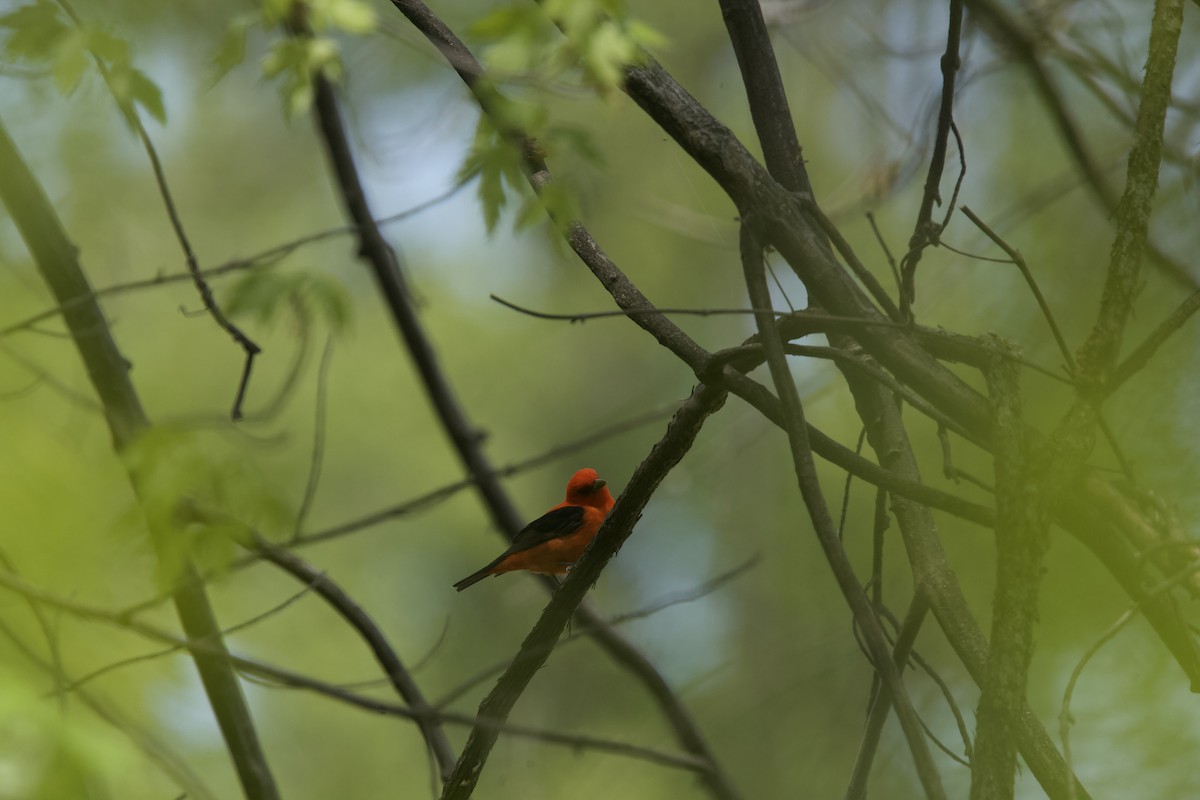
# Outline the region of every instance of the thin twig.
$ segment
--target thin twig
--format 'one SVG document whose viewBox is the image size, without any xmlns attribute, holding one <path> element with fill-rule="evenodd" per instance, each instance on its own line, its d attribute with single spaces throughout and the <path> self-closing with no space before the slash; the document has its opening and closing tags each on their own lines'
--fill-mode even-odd
<svg viewBox="0 0 1200 800">
<path fill-rule="evenodd" d="M 939 240 L 944 233 L 957 206 L 957 202 L 967 171 L 965 148 L 961 134 L 956 123 L 951 118 L 950 129 L 955 139 L 960 161 L 960 170 L 950 200 L 946 205 L 946 212 L 938 232 Z"/>
<path fill-rule="evenodd" d="M 587 590 L 599 578 L 601 571 L 628 537 L 655 489 L 691 447 L 705 420 L 725 403 L 726 391 L 701 384 L 681 407 L 664 435 L 638 467 L 587 551 L 561 585 L 522 644 L 518 654 L 479 708 L 478 716 L 483 719 L 505 720 L 537 671 L 541 668 Z M 443 800 L 464 800 L 472 794 L 496 739 L 496 733 L 478 725 L 472 731 L 443 793 Z"/>
<path fill-rule="evenodd" d="M 30 601 L 26 601 L 35 618 L 45 640 L 50 657 L 46 665 L 54 686 L 53 692 L 61 696 L 68 685 L 63 664 L 58 634 L 51 622 L 40 605 Z M 0 549 L 0 565 L 14 575 L 19 575 L 12 560 L 4 550 Z M 63 699 L 63 710 L 65 710 L 65 697 Z M 16 640 L 10 631 L 9 637 Z"/>
<path fill-rule="evenodd" d="M 216 800 L 217 796 L 205 784 L 202 778 L 191 769 L 187 761 L 164 745 L 162 734 L 145 730 L 85 690 L 79 690 L 76 698 L 98 717 L 123 734 L 187 794 L 182 797 L 189 797 L 193 800 Z M 56 667 L 44 659 L 9 626 L 4 620 L 0 618 L 0 632 L 28 659 L 37 667 L 51 673 Z M 43 604 L 35 602 L 39 610 Z"/>
<path fill-rule="evenodd" d="M 246 675 L 269 679 L 275 685 L 305 689 L 321 695 L 371 712 L 418 722 L 426 721 L 464 726 L 474 725 L 498 732 L 576 748 L 589 749 L 647 761 L 703 774 L 710 766 L 703 760 L 691 755 L 668 753 L 650 748 L 586 736 L 559 733 L 451 712 L 429 710 L 420 713 L 412 708 L 359 695 L 332 684 L 245 657 L 231 656 L 232 663 Z M 0 586 L 39 604 L 56 609 L 79 619 L 102 622 L 153 641 L 167 644 L 196 653 L 212 653 L 214 645 L 209 642 L 185 640 L 154 626 L 128 619 L 121 615 L 61 597 L 32 585 L 6 572 L 0 571 Z M 5 629 L 0 619 L 0 632 Z"/>
<path fill-rule="evenodd" d="M 106 64 L 98 55 L 93 54 L 93 59 L 114 99 L 134 129 L 150 162 L 158 190 L 175 236 L 184 255 L 187 268 L 205 309 L 221 329 L 225 331 L 243 350 L 245 359 L 242 373 L 231 411 L 231 418 L 236 421 L 242 418 L 242 408 L 252 370 L 254 360 L 261 352 L 261 348 L 224 314 L 202 272 L 195 252 L 187 235 L 167 181 L 164 169 L 155 146 L 133 101 L 122 101 L 112 82 L 112 76 Z M 75 23 L 82 28 L 82 22 L 66 0 L 57 0 Z"/>
<path fill-rule="evenodd" d="M 901 278 L 897 263 L 886 242 L 878 226 L 873 212 L 867 211 L 866 217 L 879 244 L 883 252 L 893 277 L 898 292 L 902 291 L 902 285 Z"/>
<path fill-rule="evenodd" d="M 167 648 L 115 661 L 98 668 L 64 685 L 58 692 L 77 692 L 86 684 L 102 676 L 131 665 L 152 661 L 179 652 L 187 647 L 183 644 L 178 644 Z M 305 596 L 313 589 L 314 584 L 311 582 L 304 587 L 279 603 L 248 619 L 222 630 L 222 636 L 226 637 L 255 625 L 280 613 Z"/>
<path fill-rule="evenodd" d="M 986 224 L 968 206 L 963 206 L 961 210 L 986 236 L 1004 251 L 1011 261 L 1017 267 L 1034 297 L 1054 337 L 1063 358 L 1073 375 L 1077 369 L 1073 355 L 1037 282 L 1021 253 L 1010 245 Z"/>
<path fill-rule="evenodd" d="M 1063 744 L 1064 756 L 1068 765 L 1072 764 L 1072 753 L 1070 745 L 1070 728 L 1074 721 L 1070 711 L 1071 700 L 1077 683 L 1087 665 L 1105 644 L 1113 638 L 1145 608 L 1145 601 L 1130 606 L 1117 619 L 1084 653 L 1072 671 L 1065 689 L 1059 715 L 1059 729 Z M 1172 588 L 1200 571 L 1200 563 L 1194 563 L 1162 582 L 1147 593 L 1147 600 L 1166 594 Z M 1075 800 L 1076 796 L 1072 788 L 1068 794 L 1069 800 Z"/>
<path fill-rule="evenodd" d="M 691 602 L 711 594 L 724 585 L 757 566 L 762 558 L 757 554 L 742 563 L 718 575 L 691 589 L 667 595 L 641 608 L 607 618 L 606 623 L 614 626 L 649 617 L 673 606 Z M 445 694 L 434 703 L 435 708 L 441 709 L 453 702 L 477 686 L 502 673 L 512 662 L 504 660 L 478 672 Z M 577 626 L 556 644 L 556 649 L 587 637 L 588 632 Z"/>
<path fill-rule="evenodd" d="M 844 598 L 864 636 L 871 660 L 892 697 L 925 794 L 932 800 L 946 797 L 916 713 L 896 665 L 892 660 L 883 630 L 838 538 L 819 483 L 807 434 L 803 408 L 788 366 L 773 314 L 761 312 L 756 318 L 774 385 L 782 403 L 793 463 L 799 488 L 819 542 Z M 770 308 L 770 297 L 762 267 L 762 247 L 749 224 L 743 221 L 741 251 L 745 279 L 752 306 Z"/>
<path fill-rule="evenodd" d="M 730 315 L 751 315 L 756 313 L 756 309 L 718 308 L 668 308 L 656 307 L 648 309 L 610 310 L 569 314 L 542 312 L 519 305 L 491 293 L 488 297 L 501 305 L 525 315 L 541 319 L 578 323 L 592 319 L 618 317 L 628 317 L 647 314 L 672 314 L 701 316 Z M 798 313 L 794 311 L 788 312 L 776 311 L 777 316 Z"/>
<path fill-rule="evenodd" d="M 38 323 L 63 314 L 78 305 L 104 297 L 160 287 L 192 280 L 192 273 L 186 272 L 159 274 L 152 278 L 116 284 L 94 290 L 87 295 L 41 312 L 0 329 L 0 339 L 24 330 L 31 330 Z M 205 280 L 244 270 L 272 266 L 281 259 L 306 246 L 333 238 L 353 234 L 356 230 L 353 226 L 343 225 L 312 233 L 271 247 L 249 256 L 233 259 L 216 266 L 200 269 Z M 408 209 L 374 220 L 381 227 L 414 216 L 451 198 L 466 185 L 467 181 L 459 181 L 447 190 Z"/>
<path fill-rule="evenodd" d="M 317 392 L 315 404 L 315 416 L 312 451 L 310 458 L 310 465 L 305 487 L 293 527 L 293 532 L 289 544 L 294 544 L 300 536 L 315 497 L 320 478 L 324 457 L 326 428 L 328 374 L 333 352 L 333 340 L 331 336 L 326 341 L 317 375 Z"/>
<path fill-rule="evenodd" d="M 915 274 L 925 245 L 937 241 L 940 230 L 935 230 L 932 219 L 933 205 L 941 202 L 940 185 L 944 168 L 948 141 L 953 121 L 953 106 L 956 76 L 960 65 L 959 54 L 963 15 L 963 0 L 950 0 L 946 50 L 941 58 L 942 90 L 933 149 L 921 203 L 907 253 L 901 263 L 902 287 L 900 302 L 904 320 L 910 318 L 912 305 L 915 301 Z M 962 149 L 959 138 L 960 154 Z"/>
<path fill-rule="evenodd" d="M 1148 364 L 1150 360 L 1166 340 L 1186 323 L 1200 308 L 1200 289 L 1190 295 L 1165 319 L 1155 329 L 1134 351 L 1116 366 L 1110 379 L 1104 389 L 1106 395 L 1116 391 L 1131 377 Z"/>
<path fill-rule="evenodd" d="M 314 589 L 359 635 L 367 644 L 397 692 L 414 712 L 417 724 L 430 750 L 437 760 L 443 781 L 447 779 L 455 762 L 454 750 L 441 727 L 430 719 L 431 707 L 395 651 L 376 623 L 354 599 L 327 576 L 297 556 L 256 537 L 252 542 L 245 543 L 258 555 Z"/>
<path fill-rule="evenodd" d="M 827 236 L 843 259 L 870 294 L 883 310 L 889 319 L 895 322 L 903 322 L 900 310 L 891 299 L 870 270 L 863 264 L 835 224 L 827 217 L 811 197 L 803 196 L 799 200 L 802 206 L 816 221 L 821 231 Z"/>
<path fill-rule="evenodd" d="M 853 478 L 853 473 L 847 472 L 842 495 L 841 506 L 837 528 L 837 536 L 839 540 L 844 540 L 844 532 L 849 509 L 850 496 Z M 861 454 L 861 450 L 866 437 L 866 428 L 863 426 L 857 439 L 855 450 L 856 455 Z"/>
</svg>

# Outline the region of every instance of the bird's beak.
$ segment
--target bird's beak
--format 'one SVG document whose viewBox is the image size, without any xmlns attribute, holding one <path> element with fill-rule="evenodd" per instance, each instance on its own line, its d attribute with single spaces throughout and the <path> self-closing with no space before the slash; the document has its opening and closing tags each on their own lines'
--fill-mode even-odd
<svg viewBox="0 0 1200 800">
<path fill-rule="evenodd" d="M 597 479 L 592 486 L 592 490 L 595 491 L 600 489 L 606 486 L 606 481 L 602 479 Z"/>
</svg>

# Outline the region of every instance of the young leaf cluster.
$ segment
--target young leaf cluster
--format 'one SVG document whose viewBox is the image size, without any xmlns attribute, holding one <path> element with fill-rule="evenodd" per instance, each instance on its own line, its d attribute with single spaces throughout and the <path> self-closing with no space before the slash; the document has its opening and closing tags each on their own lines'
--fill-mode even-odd
<svg viewBox="0 0 1200 800">
<path fill-rule="evenodd" d="M 166 123 L 166 113 L 161 90 L 146 74 L 133 65 L 130 45 L 126 40 L 94 24 L 77 20 L 61 5 L 50 0 L 37 0 L 0 17 L 0 27 L 8 32 L 3 58 L 10 63 L 48 68 L 59 91 L 66 96 L 72 94 L 79 85 L 90 64 L 95 64 L 109 83 L 110 89 L 127 118 L 131 119 L 139 106 L 161 123 Z"/>
<path fill-rule="evenodd" d="M 277 82 L 286 114 L 293 117 L 306 112 L 313 103 L 313 81 L 319 74 L 335 82 L 341 80 L 343 72 L 335 33 L 362 36 L 372 33 L 379 24 L 374 8 L 360 0 L 263 0 L 257 14 L 239 16 L 230 23 L 213 59 L 215 83 L 245 61 L 247 35 L 253 27 L 260 26 L 265 30 L 277 30 L 281 34 L 271 45 L 262 62 L 262 74 L 266 78 Z"/>
</svg>

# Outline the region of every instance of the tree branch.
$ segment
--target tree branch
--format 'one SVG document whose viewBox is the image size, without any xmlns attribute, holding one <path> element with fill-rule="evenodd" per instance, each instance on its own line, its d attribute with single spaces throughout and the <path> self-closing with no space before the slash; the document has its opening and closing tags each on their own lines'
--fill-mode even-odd
<svg viewBox="0 0 1200 800">
<path fill-rule="evenodd" d="M 266 679 L 283 686 L 303 689 L 366 711 L 413 721 L 425 719 L 449 724 L 478 726 L 502 733 L 578 748 L 586 748 L 702 773 L 711 768 L 710 763 L 691 755 L 680 755 L 621 742 L 573 734 L 566 734 L 444 711 L 428 710 L 419 713 L 412 708 L 363 696 L 336 685 L 246 657 L 231 656 L 231 662 L 243 673 Z M 211 642 L 185 640 L 154 626 L 129 619 L 119 612 L 113 613 L 53 594 L 25 582 L 14 575 L 0 570 L 0 587 L 10 590 L 35 603 L 53 608 L 83 620 L 103 622 L 153 641 L 171 645 L 173 649 L 187 649 L 194 654 L 215 652 Z"/>
<path fill-rule="evenodd" d="M 479 707 L 479 718 L 504 721 L 536 673 L 541 668 L 584 595 L 629 535 L 655 490 L 668 473 L 690 449 L 705 420 L 722 406 L 726 397 L 725 390 L 701 384 L 677 412 L 664 435 L 638 467 L 587 551 L 559 588 L 524 641 L 512 663 Z M 474 790 L 496 739 L 496 733 L 477 725 L 472 731 L 453 774 L 444 789 L 442 800 L 467 800 Z"/>
<path fill-rule="evenodd" d="M 412 306 L 394 254 L 374 224 L 362 189 L 332 87 L 324 77 L 317 75 L 315 114 L 349 214 L 359 228 L 363 255 L 370 264 L 421 375 L 422 381 L 460 459 L 473 479 L 496 526 L 511 540 L 524 526 L 481 446 L 481 440 L 455 397 Z M 736 796 L 687 710 L 647 657 L 585 605 L 579 611 L 580 621 L 594 631 L 593 636 L 610 657 L 637 676 L 657 702 L 683 747 L 714 765 L 704 779 L 715 796 L 727 800 Z M 418 0 L 394 0 L 394 4 L 440 49 L 487 110 L 493 97 L 476 80 L 483 70 L 465 46 Z M 522 136 L 519 151 L 534 161 L 535 148 L 525 146 Z M 517 134 L 498 117 L 498 128 L 511 139 Z M 535 189 L 545 185 L 528 173 Z M 555 583 L 548 579 L 542 583 L 551 589 Z"/>
<path fill-rule="evenodd" d="M 940 61 L 943 82 L 933 150 L 922 198 L 908 251 L 900 265 L 902 282 L 901 297 L 902 316 L 906 319 L 911 316 L 911 306 L 915 299 L 915 275 L 925 247 L 937 239 L 941 231 L 932 220 L 934 202 L 941 203 L 940 186 L 945 164 L 949 136 L 953 125 L 953 105 L 957 72 L 960 66 L 959 54 L 963 15 L 963 0 L 950 0 L 946 50 Z M 953 211 L 952 203 L 949 212 Z"/>
<path fill-rule="evenodd" d="M 455 758 L 454 751 L 442 728 L 431 715 L 432 709 L 415 682 L 382 632 L 367 613 L 337 584 L 296 555 L 274 546 L 259 537 L 246 544 L 258 555 L 299 580 L 311 586 L 366 642 L 393 686 L 415 714 L 414 718 L 429 749 L 437 759 L 443 782 L 447 779 L 454 766 Z"/>
<path fill-rule="evenodd" d="M 904 687 L 901 674 L 893 660 L 882 628 L 842 546 L 819 484 L 806 431 L 803 409 L 787 363 L 773 313 L 756 314 L 756 320 L 774 384 L 781 400 L 796 478 L 818 540 L 840 589 L 865 639 L 873 665 L 891 694 L 920 779 L 927 798 L 944 798 L 945 794 L 914 707 Z M 763 268 L 763 251 L 752 230 L 753 222 L 744 221 L 741 239 L 741 254 L 746 283 L 752 306 L 759 308 L 770 308 L 771 300 Z"/>
<path fill-rule="evenodd" d="M 59 305 L 71 307 L 63 315 L 93 386 L 103 404 L 116 451 L 123 452 L 150 426 L 128 374 L 130 364 L 121 356 L 97 302 L 78 301 L 92 292 L 77 258 L 77 249 L 69 240 L 50 203 L 21 158 L 5 129 L 0 125 L 0 195 Z M 185 556 L 182 568 L 183 582 L 172 598 L 188 640 L 211 642 L 211 648 L 193 655 L 196 666 L 247 798 L 254 800 L 276 800 L 279 796 L 257 736 L 254 725 L 202 583 L 193 580 L 196 569 Z M 174 532 L 151 528 L 151 536 L 161 563 L 168 563 L 167 550 L 177 547 L 164 540 Z M 129 479 L 136 495 L 141 490 L 139 476 L 131 469 Z"/>
<path fill-rule="evenodd" d="M 1048 541 L 1049 518 L 1045 511 L 1046 501 L 1040 490 L 1039 475 L 1027 452 L 1018 372 L 1011 364 L 998 359 L 985 375 L 994 409 L 995 475 L 997 506 L 996 545 L 996 583 L 993 600 L 990 654 L 978 709 L 970 800 L 1012 800 L 1016 765 L 1018 715 L 1013 712 L 1025 702 L 1029 666 L 1033 652 L 1033 631 L 1037 616 L 1037 600 Z"/>
<path fill-rule="evenodd" d="M 1125 324 L 1140 288 L 1141 260 L 1146 245 L 1153 198 L 1157 187 L 1166 115 L 1171 99 L 1171 87 L 1182 24 L 1183 0 L 1156 0 L 1149 41 L 1149 52 L 1129 159 L 1125 191 L 1116 210 L 1117 235 L 1113 244 L 1097 325 L 1080 351 L 1081 372 L 1086 377 L 1102 383 L 1110 377 L 1118 356 Z"/>
</svg>

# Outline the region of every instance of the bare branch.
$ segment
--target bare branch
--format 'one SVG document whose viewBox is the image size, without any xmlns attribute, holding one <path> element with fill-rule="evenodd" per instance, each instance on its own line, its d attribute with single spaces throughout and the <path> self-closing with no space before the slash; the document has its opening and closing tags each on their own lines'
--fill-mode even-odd
<svg viewBox="0 0 1200 800">
<path fill-rule="evenodd" d="M 865 797 L 871 767 L 873 763 L 884 724 L 891 708 L 891 692 L 885 690 L 876 694 L 869 711 L 868 718 L 856 759 L 851 779 L 844 796 L 846 800 L 860 800 Z M 906 665 L 928 608 L 927 601 L 919 594 L 913 597 L 906 617 L 893 648 L 892 659 L 897 667 L 902 668 Z"/>
<path fill-rule="evenodd" d="M 1075 373 L 1075 361 L 1050 308 L 1023 256 L 987 225 L 968 207 L 963 206 L 962 211 L 986 236 L 1004 251 L 1011 261 L 1018 269 L 1036 300 L 1041 311 L 1049 326 L 1061 353 L 1071 372 Z"/>
<path fill-rule="evenodd" d="M 186 272 L 159 274 L 152 278 L 116 284 L 92 291 L 87 295 L 46 310 L 0 329 L 0 340 L 20 331 L 33 330 L 38 323 L 64 314 L 72 308 L 100 298 L 160 287 L 193 280 L 192 273 Z M 303 247 L 356 232 L 354 226 L 338 226 L 302 236 L 271 247 L 249 256 L 233 259 L 213 267 L 203 268 L 199 272 L 207 280 L 244 270 L 268 267 Z M 374 221 L 381 227 L 414 216 L 451 198 L 466 185 L 468 181 L 459 181 L 447 190 L 410 208 Z"/>
<path fill-rule="evenodd" d="M 206 310 L 212 318 L 242 349 L 245 355 L 244 367 L 231 412 L 231 418 L 236 421 L 242 418 L 242 408 L 255 357 L 260 354 L 261 348 L 224 314 L 201 271 L 198 258 L 185 231 L 166 178 L 165 172 L 155 147 L 133 102 L 121 100 L 108 67 L 100 57 L 93 53 L 93 60 L 120 109 L 135 131 L 150 162 L 156 183 L 175 236 L 184 254 L 188 271 Z M 82 27 L 82 21 L 66 0 L 58 0 L 59 4 L 77 25 Z"/>
<path fill-rule="evenodd" d="M 1033 652 L 1033 633 L 1037 615 L 1037 603 L 1050 524 L 1047 499 L 1041 488 L 1042 470 L 1049 462 L 1036 463 L 1026 442 L 1018 370 L 1011 364 L 999 360 L 985 375 L 995 414 L 994 432 L 997 511 L 996 540 L 996 583 L 992 608 L 991 647 L 978 708 L 970 800 L 1011 800 L 1013 796 L 1020 720 L 1017 710 L 1025 700 L 1029 666 Z"/>
<path fill-rule="evenodd" d="M 723 585 L 757 566 L 761 557 L 756 554 L 741 564 L 720 574 L 692 589 L 668 595 L 641 608 L 611 617 L 606 620 L 607 624 L 614 626 L 651 616 L 669 607 L 694 601 L 714 592 Z M 478 685 L 504 672 L 511 662 L 505 659 L 475 674 L 438 699 L 434 706 L 440 709 L 450 704 Z M 587 637 L 588 631 L 576 627 L 556 644 L 556 649 Z"/>
<path fill-rule="evenodd" d="M 587 551 L 561 585 L 524 641 L 512 663 L 480 706 L 478 716 L 484 719 L 504 721 L 538 670 L 544 663 L 587 590 L 599 577 L 602 570 L 628 537 L 657 486 L 690 449 L 705 420 L 722 406 L 726 397 L 726 391 L 701 384 L 676 414 L 664 435 L 637 469 Z M 472 795 L 496 739 L 496 733 L 476 724 L 443 793 L 443 800 L 464 800 Z"/>
<path fill-rule="evenodd" d="M 77 248 L 71 243 L 46 196 L 20 156 L 4 128 L 0 127 L 0 195 L 46 282 L 60 305 L 79 302 L 64 316 L 92 384 L 103 405 L 116 450 L 123 451 L 149 429 L 149 421 L 128 376 L 129 364 L 118 350 L 96 300 L 77 302 L 92 291 L 77 258 Z M 197 668 L 245 793 L 256 800 L 276 800 L 279 796 L 247 706 L 203 585 L 195 581 L 195 568 L 186 557 L 180 567 L 184 582 L 172 597 L 189 641 L 211 642 L 211 649 L 193 654 Z M 150 534 L 160 561 L 172 562 L 178 559 L 166 555 L 168 531 L 152 527 Z M 135 495 L 140 489 L 139 476 L 131 471 L 128 476 Z"/>
<path fill-rule="evenodd" d="M 323 573 L 318 571 L 298 556 L 270 544 L 256 536 L 252 542 L 247 543 L 259 556 L 312 587 L 366 642 L 395 689 L 414 712 L 414 718 L 430 750 L 437 759 L 443 782 L 449 776 L 455 761 L 454 751 L 443 730 L 430 716 L 432 709 L 425 699 L 419 688 L 382 632 L 368 614 L 339 586 Z"/>
<path fill-rule="evenodd" d="M 1131 377 L 1145 366 L 1165 341 L 1200 309 L 1200 290 L 1190 295 L 1128 356 L 1116 366 L 1110 379 L 1104 390 L 1106 394 L 1114 392 L 1118 389 Z"/>
<path fill-rule="evenodd" d="M 908 319 L 911 314 L 911 306 L 915 300 L 915 274 L 924 248 L 929 244 L 937 241 L 940 231 L 933 228 L 932 214 L 934 202 L 941 203 L 940 185 L 944 168 L 948 141 L 953 123 L 953 106 L 956 77 L 960 64 L 959 52 L 963 17 L 963 0 L 950 0 L 946 50 L 940 63 L 943 81 L 934 145 L 922 199 L 908 251 L 901 263 L 902 286 L 901 297 L 902 318 Z M 961 138 L 956 138 L 961 154 L 962 150 Z M 953 201 L 947 211 L 953 211 Z"/>
<path fill-rule="evenodd" d="M 333 341 L 331 337 L 326 341 L 317 375 L 317 393 L 315 405 L 315 416 L 312 451 L 309 470 L 300 506 L 297 512 L 290 544 L 294 544 L 300 536 L 315 497 L 320 478 L 324 457 L 326 426 L 327 384 L 328 373 L 333 351 Z"/>
<path fill-rule="evenodd" d="M 1133 605 L 1120 615 L 1116 621 L 1087 649 L 1074 668 L 1065 688 L 1059 715 L 1059 727 L 1065 757 L 1069 765 L 1073 759 L 1070 744 L 1070 728 L 1074 721 L 1070 711 L 1071 702 L 1076 685 L 1088 663 L 1107 642 L 1111 640 L 1144 609 L 1144 603 L 1140 602 Z M 1200 570 L 1200 564 L 1193 563 L 1148 591 L 1147 600 L 1157 599 L 1164 595 L 1173 587 L 1194 577 Z M 1069 795 L 1069 800 L 1076 800 L 1074 792 Z"/>
<path fill-rule="evenodd" d="M 216 796 L 182 758 L 165 745 L 161 736 L 153 732 L 145 730 L 84 689 L 77 693 L 78 699 L 98 717 L 126 736 L 149 759 L 194 800 L 216 800 Z M 56 667 L 39 656 L 4 620 L 0 618 L 0 631 L 28 659 L 39 668 L 55 674 Z M 33 602 L 40 609 L 42 604 Z"/>
<path fill-rule="evenodd" d="M 915 710 L 903 684 L 901 674 L 893 661 L 881 626 L 840 542 L 818 481 L 799 395 L 787 366 L 774 315 L 762 312 L 756 318 L 774 384 L 781 400 L 794 468 L 801 493 L 819 542 L 845 600 L 864 635 L 871 659 L 884 684 L 891 693 L 926 796 L 930 798 L 944 798 L 945 794 Z M 744 274 L 751 302 L 756 307 L 770 307 L 770 296 L 762 266 L 762 249 L 750 225 L 744 222 L 741 243 Z"/>
<path fill-rule="evenodd" d="M 232 663 L 245 674 L 267 679 L 277 685 L 304 689 L 367 711 L 414 721 L 476 726 L 490 730 L 576 748 L 592 749 L 704 774 L 711 766 L 703 760 L 691 755 L 679 755 L 639 746 L 581 735 L 565 734 L 455 713 L 429 710 L 419 713 L 411 708 L 355 694 L 339 686 L 245 657 L 231 656 Z M 212 642 L 185 640 L 156 627 L 128 619 L 121 614 L 110 612 L 55 595 L 23 581 L 7 572 L 0 571 L 0 586 L 39 604 L 56 609 L 83 620 L 102 622 L 152 640 L 197 653 L 214 652 Z M 0 632 L 8 631 L 0 619 Z M 198 790 L 198 796 L 207 797 L 207 793 Z"/>
</svg>

